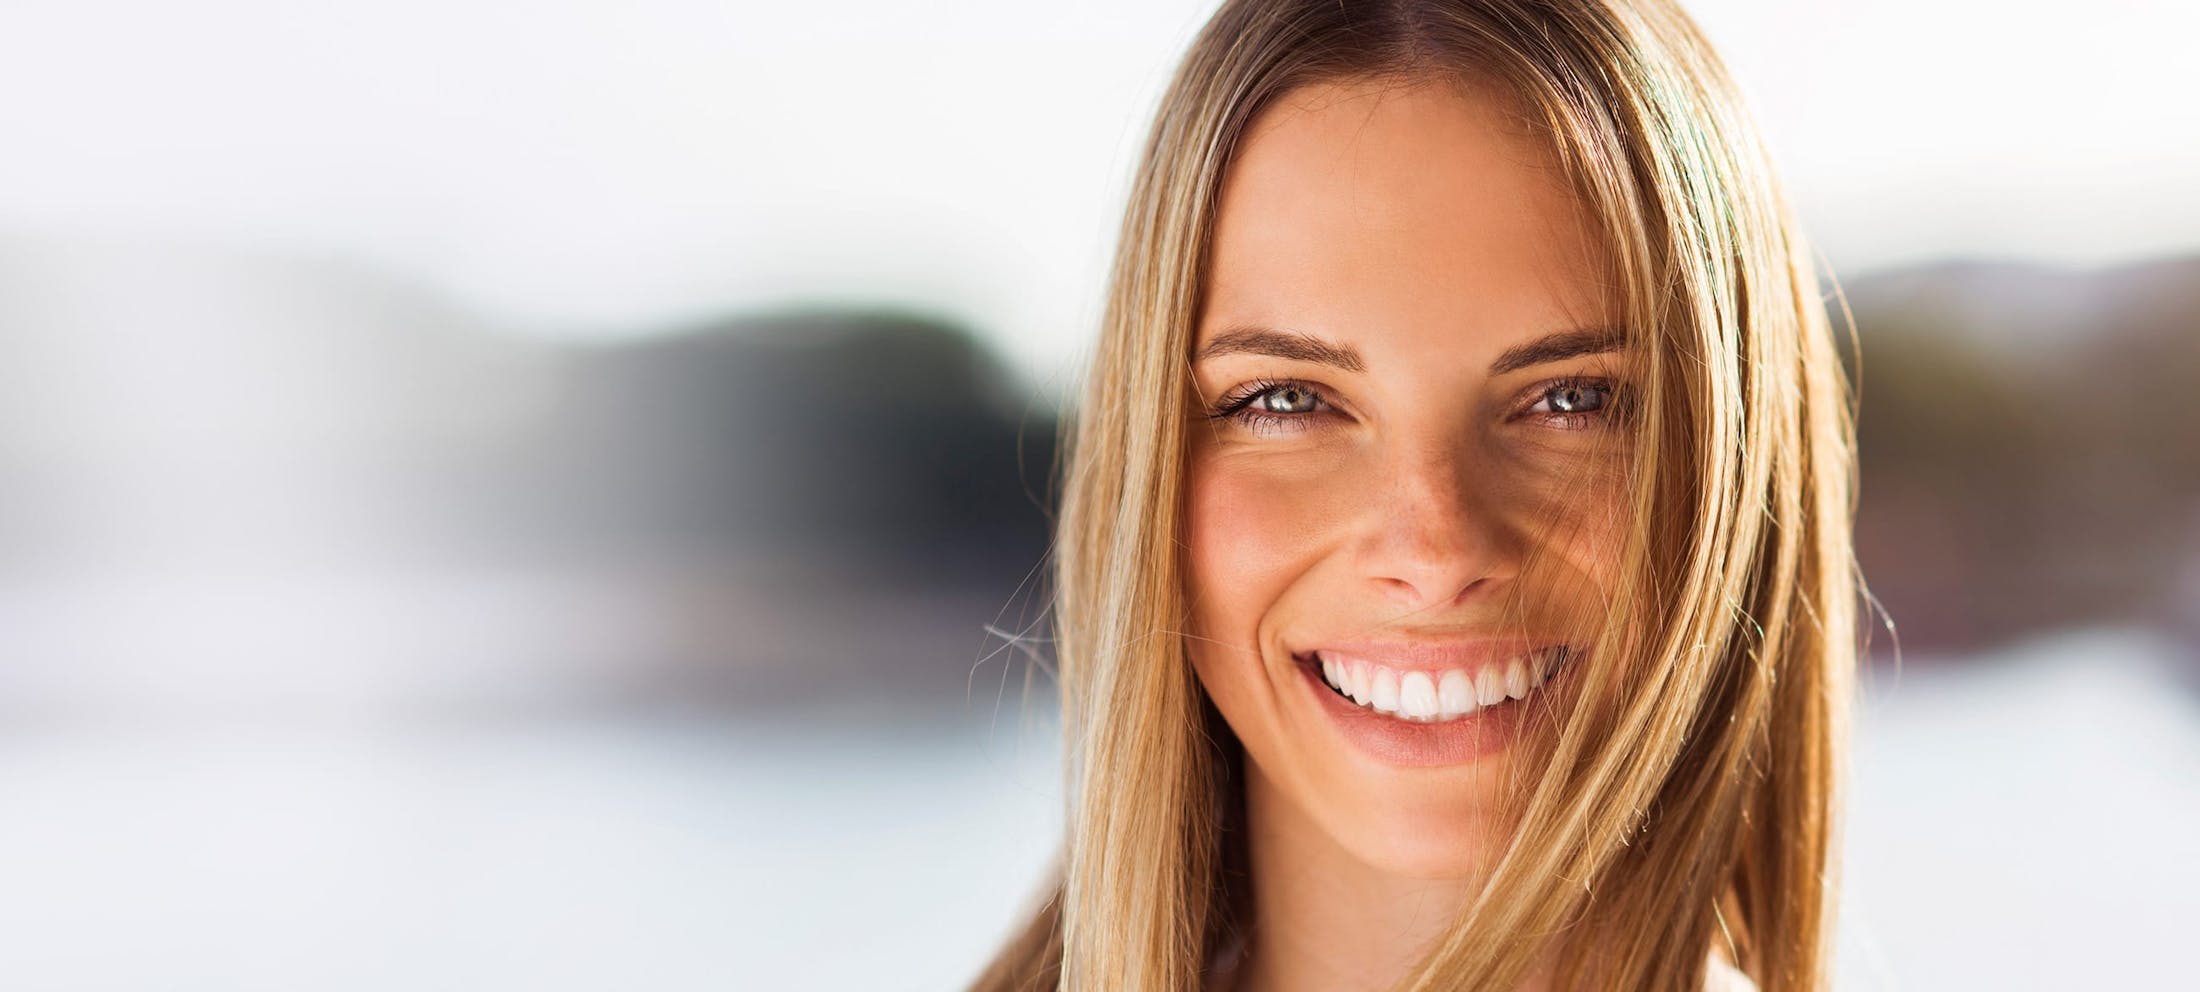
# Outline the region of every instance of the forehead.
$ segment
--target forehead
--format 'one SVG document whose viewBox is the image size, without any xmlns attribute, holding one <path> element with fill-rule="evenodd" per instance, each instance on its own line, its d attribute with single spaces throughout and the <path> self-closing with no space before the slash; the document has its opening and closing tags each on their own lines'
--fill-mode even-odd
<svg viewBox="0 0 2200 992">
<path fill-rule="evenodd" d="M 1449 82 L 1354 82 L 1314 84 L 1286 93 L 1252 122 L 1224 178 L 1207 276 L 1203 338 L 1223 321 L 1278 321 L 1356 336 L 1378 329 L 1529 334 L 1561 324 L 1603 319 L 1598 252 L 1587 220 L 1547 144 L 1493 95 Z"/>
</svg>

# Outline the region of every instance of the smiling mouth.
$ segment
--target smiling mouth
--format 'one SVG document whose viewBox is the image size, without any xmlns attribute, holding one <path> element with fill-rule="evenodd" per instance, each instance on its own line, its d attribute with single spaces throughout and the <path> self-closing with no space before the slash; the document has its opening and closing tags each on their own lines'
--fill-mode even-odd
<svg viewBox="0 0 2200 992">
<path fill-rule="evenodd" d="M 1570 645 L 1551 645 L 1472 669 L 1406 670 L 1319 650 L 1304 662 L 1317 669 L 1323 682 L 1333 693 L 1371 712 L 1408 722 L 1439 723 L 1456 720 L 1533 695 L 1565 666 L 1576 653 Z"/>
</svg>

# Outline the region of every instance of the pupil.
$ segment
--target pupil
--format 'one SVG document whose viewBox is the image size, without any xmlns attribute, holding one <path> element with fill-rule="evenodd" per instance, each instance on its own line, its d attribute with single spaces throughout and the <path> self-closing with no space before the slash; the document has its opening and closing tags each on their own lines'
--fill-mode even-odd
<svg viewBox="0 0 2200 992">
<path fill-rule="evenodd" d="M 1584 409 L 1594 408 L 1594 404 L 1585 404 L 1584 395 L 1587 391 L 1580 387 L 1570 386 L 1560 388 L 1553 393 L 1562 398 L 1556 405 L 1561 408 L 1561 412 L 1578 412 Z"/>
</svg>

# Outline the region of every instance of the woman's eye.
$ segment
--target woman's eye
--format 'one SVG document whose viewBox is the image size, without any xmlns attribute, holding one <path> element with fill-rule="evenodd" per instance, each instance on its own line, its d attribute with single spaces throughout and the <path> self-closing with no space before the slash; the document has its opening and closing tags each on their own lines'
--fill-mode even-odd
<svg viewBox="0 0 2200 992">
<path fill-rule="evenodd" d="M 1256 395 L 1255 403 L 1264 412 L 1282 414 L 1308 413 L 1314 410 L 1318 401 L 1316 395 L 1304 387 L 1293 385 L 1286 385 L 1267 389 Z"/>
<path fill-rule="evenodd" d="M 1569 426 L 1578 425 L 1585 421 L 1608 418 L 1613 414 L 1617 389 L 1611 382 L 1595 379 L 1567 379 L 1548 384 L 1541 392 L 1539 401 L 1525 411 L 1550 421 Z"/>
<path fill-rule="evenodd" d="M 1333 409 L 1320 391 L 1300 382 L 1259 380 L 1233 391 L 1208 412 L 1211 419 L 1232 421 L 1261 434 L 1305 429 L 1314 425 L 1317 417 Z M 1618 385 L 1602 378 L 1568 378 L 1547 383 L 1538 394 L 1538 402 L 1521 412 L 1561 431 L 1594 428 L 1625 413 Z"/>
<path fill-rule="evenodd" d="M 1234 421 L 1258 432 L 1266 433 L 1302 429 L 1312 415 L 1321 413 L 1328 407 L 1320 392 L 1302 383 L 1261 380 L 1248 384 L 1222 400 L 1209 414 L 1212 419 Z"/>
<path fill-rule="evenodd" d="M 1547 412 L 1562 413 L 1573 413 L 1588 412 L 1600 409 L 1605 405 L 1608 389 L 1600 386 L 1577 384 L 1564 384 L 1548 388 L 1543 394 L 1543 402 L 1537 406 L 1550 406 Z"/>
</svg>

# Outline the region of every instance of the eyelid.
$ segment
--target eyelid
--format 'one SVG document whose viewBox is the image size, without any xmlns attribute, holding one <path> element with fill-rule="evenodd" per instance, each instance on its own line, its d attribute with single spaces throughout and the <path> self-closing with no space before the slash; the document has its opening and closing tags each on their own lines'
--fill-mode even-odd
<svg viewBox="0 0 2200 992">
<path fill-rule="evenodd" d="M 1285 387 L 1294 387 L 1310 393 L 1325 407 L 1332 407 L 1326 388 L 1303 380 L 1285 378 L 1275 379 L 1260 377 L 1248 381 L 1227 391 L 1214 405 L 1218 414 L 1224 415 L 1243 408 L 1266 393 Z M 1281 416 L 1305 416 L 1301 414 Z"/>
</svg>

